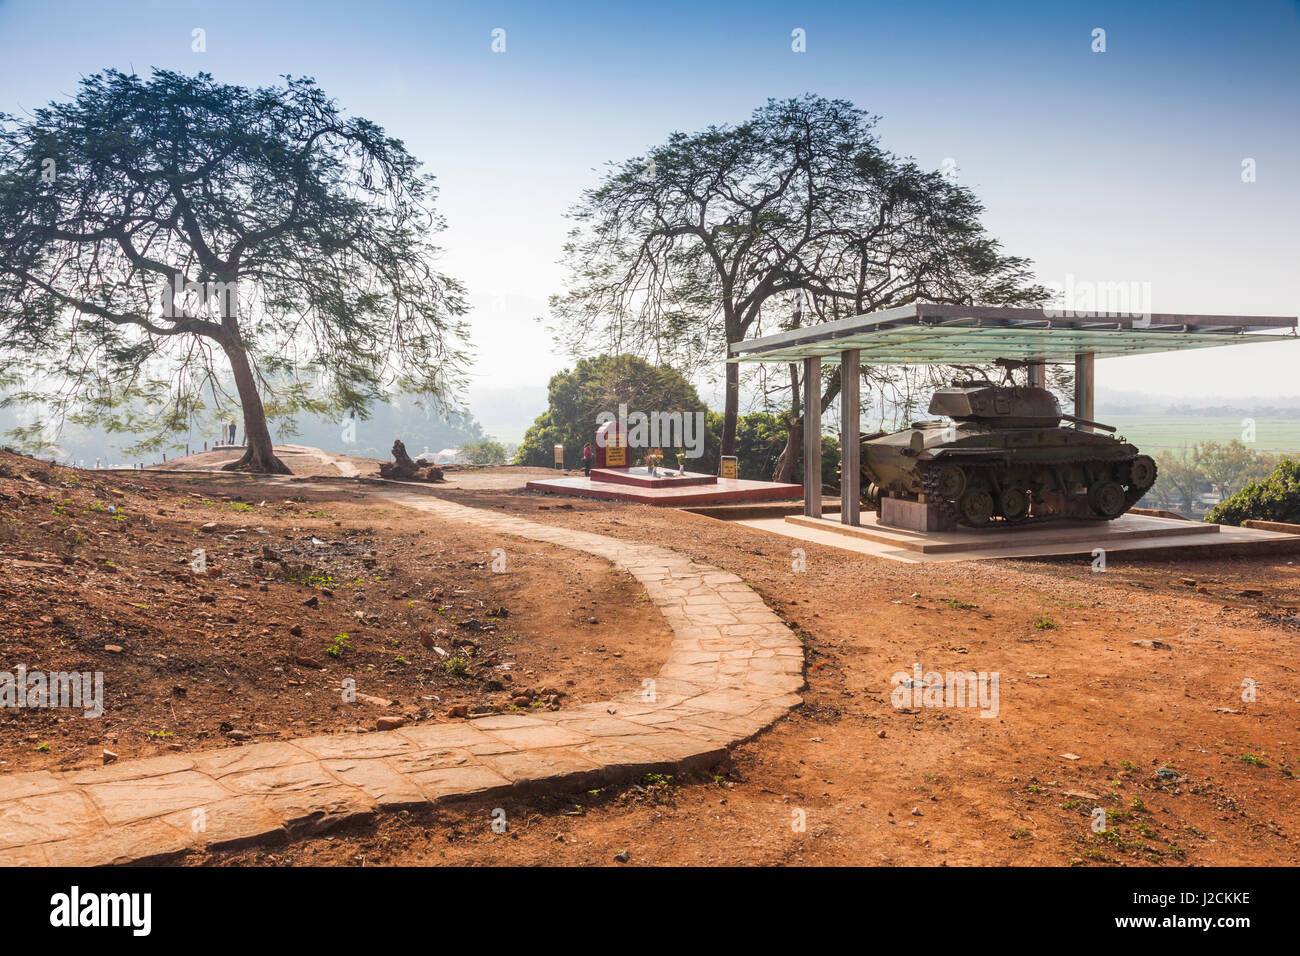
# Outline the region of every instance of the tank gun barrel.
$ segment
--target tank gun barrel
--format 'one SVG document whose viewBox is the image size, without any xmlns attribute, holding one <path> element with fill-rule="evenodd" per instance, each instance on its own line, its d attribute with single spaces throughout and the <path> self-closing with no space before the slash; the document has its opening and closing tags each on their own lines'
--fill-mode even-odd
<svg viewBox="0 0 1300 956">
<path fill-rule="evenodd" d="M 1060 417 L 1064 420 L 1074 423 L 1101 429 L 1112 434 L 1117 431 L 1116 427 L 1080 417 L 1062 413 Z"/>
</svg>

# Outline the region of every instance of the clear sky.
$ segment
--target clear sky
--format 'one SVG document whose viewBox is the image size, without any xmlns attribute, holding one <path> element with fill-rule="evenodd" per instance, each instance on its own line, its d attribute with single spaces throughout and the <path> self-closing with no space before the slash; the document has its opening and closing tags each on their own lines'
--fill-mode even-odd
<svg viewBox="0 0 1300 956">
<path fill-rule="evenodd" d="M 810 93 L 847 98 L 882 117 L 878 130 L 884 147 L 938 169 L 949 159 L 987 205 L 986 224 L 1010 252 L 1031 257 L 1042 281 L 1149 282 L 1153 310 L 1293 315 L 1300 311 L 1300 11 L 1296 2 L 1026 3 L 721 2 L 443 3 L 392 0 L 287 2 L 83 2 L 0 0 L 0 110 L 18 112 L 73 93 L 80 77 L 110 66 L 145 73 L 152 66 L 213 73 L 221 82 L 273 84 L 279 74 L 311 75 L 350 112 L 373 119 L 401 138 L 440 180 L 447 268 L 471 287 L 479 390 L 540 386 L 564 364 L 541 323 L 547 295 L 559 289 L 563 212 L 604 162 L 639 153 L 674 130 L 740 120 L 768 98 Z M 1100 362 L 1098 386 L 1186 396 L 1300 395 L 1300 343 Z M 506 52 L 492 53 L 492 30 L 505 29 Z M 791 31 L 806 32 L 806 53 L 791 51 Z M 206 30 L 206 52 L 192 52 L 193 29 Z M 1095 28 L 1105 29 L 1105 53 L 1092 52 Z M 1242 162 L 1255 160 L 1256 181 L 1242 182 Z"/>
</svg>

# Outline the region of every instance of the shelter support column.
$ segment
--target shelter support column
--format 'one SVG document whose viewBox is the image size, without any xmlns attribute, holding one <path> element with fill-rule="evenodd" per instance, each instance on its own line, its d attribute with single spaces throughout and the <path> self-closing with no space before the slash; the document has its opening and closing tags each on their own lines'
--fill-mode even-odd
<svg viewBox="0 0 1300 956">
<path fill-rule="evenodd" d="M 1094 381 L 1095 355 L 1091 353 L 1076 353 L 1075 358 L 1074 408 L 1074 415 L 1086 419 L 1094 419 Z"/>
<path fill-rule="evenodd" d="M 821 363 L 820 357 L 803 358 L 804 389 L 803 408 L 804 484 L 804 515 L 811 517 L 821 517 L 821 379 L 820 375 Z"/>
<path fill-rule="evenodd" d="M 1028 374 L 1028 383 L 1030 387 L 1046 388 L 1046 375 L 1045 364 L 1038 362 L 1033 362 L 1027 366 Z"/>
<path fill-rule="evenodd" d="M 856 349 L 842 351 L 840 364 L 841 386 L 840 394 L 841 412 L 840 444 L 841 448 L 841 522 L 846 525 L 860 526 L 860 351 Z"/>
</svg>

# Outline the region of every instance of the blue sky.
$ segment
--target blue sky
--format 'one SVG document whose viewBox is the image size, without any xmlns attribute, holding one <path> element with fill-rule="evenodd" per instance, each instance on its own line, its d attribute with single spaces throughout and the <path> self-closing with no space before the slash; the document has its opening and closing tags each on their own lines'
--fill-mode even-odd
<svg viewBox="0 0 1300 956">
<path fill-rule="evenodd" d="M 986 224 L 1009 251 L 1030 257 L 1045 281 L 1149 281 L 1154 310 L 1294 315 L 1300 308 L 1300 9 L 1296 2 L 1192 3 L 807 3 L 803 2 L 625 3 L 208 2 L 108 3 L 0 0 L 0 110 L 14 112 L 73 94 L 79 77 L 106 68 L 207 70 L 226 83 L 267 84 L 283 73 L 311 75 L 350 112 L 371 118 L 404 140 L 441 182 L 447 270 L 466 280 L 475 301 L 476 390 L 540 386 L 565 363 L 540 323 L 547 295 L 559 289 L 563 212 L 604 162 L 639 153 L 675 130 L 740 120 L 768 98 L 811 93 L 847 98 L 882 117 L 878 129 L 883 146 L 938 169 L 949 158 L 986 204 Z M 1300 344 L 1101 362 L 1099 386 L 1188 396 L 1298 394 Z M 791 52 L 791 30 L 806 31 L 807 53 Z M 206 30 L 206 53 L 191 51 L 191 30 Z M 506 30 L 506 53 L 490 51 L 494 28 Z M 1106 53 L 1091 52 L 1093 29 L 1106 30 Z M 1256 182 L 1240 181 L 1244 158 L 1256 160 Z"/>
</svg>

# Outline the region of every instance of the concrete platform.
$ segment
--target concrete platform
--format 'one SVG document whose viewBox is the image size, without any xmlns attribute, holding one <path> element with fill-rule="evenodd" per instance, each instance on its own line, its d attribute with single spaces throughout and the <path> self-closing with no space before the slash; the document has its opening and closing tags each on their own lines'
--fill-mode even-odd
<svg viewBox="0 0 1300 956">
<path fill-rule="evenodd" d="M 835 518 L 811 518 L 801 515 L 739 521 L 741 525 L 784 536 L 910 563 L 1004 558 L 1091 557 L 1094 549 L 1163 557 L 1263 553 L 1300 553 L 1300 536 L 1174 519 L 1127 514 L 1111 522 L 1063 521 L 1010 529 L 960 529 L 942 532 L 918 532 L 878 525 L 873 512 L 866 512 L 859 527 L 844 526 Z"/>
<path fill-rule="evenodd" d="M 717 478 L 714 484 L 673 485 L 654 487 L 601 481 L 578 476 L 527 481 L 526 488 L 555 494 L 672 507 L 699 505 L 791 500 L 801 498 L 803 493 L 802 485 L 738 479 Z"/>
<path fill-rule="evenodd" d="M 878 521 L 879 525 L 915 532 L 935 533 L 955 530 L 957 526 L 949 512 L 934 503 L 925 503 L 908 499 L 887 497 L 880 500 L 881 507 Z"/>
<path fill-rule="evenodd" d="M 719 479 L 714 475 L 690 472 L 680 474 L 661 470 L 658 474 L 653 476 L 643 467 L 626 469 L 592 469 L 590 480 L 629 485 L 642 488 L 662 488 L 716 485 Z"/>
</svg>

